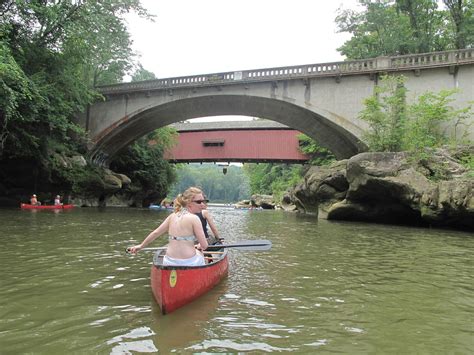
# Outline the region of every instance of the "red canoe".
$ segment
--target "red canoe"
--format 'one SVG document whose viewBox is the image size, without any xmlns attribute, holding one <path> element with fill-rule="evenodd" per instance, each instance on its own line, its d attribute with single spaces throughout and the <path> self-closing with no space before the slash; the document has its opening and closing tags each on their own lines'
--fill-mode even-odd
<svg viewBox="0 0 474 355">
<path fill-rule="evenodd" d="M 167 314 L 191 302 L 210 290 L 221 281 L 221 279 L 227 275 L 228 269 L 228 259 L 226 250 L 222 249 L 222 251 L 212 254 L 213 259 L 207 265 L 196 267 L 172 266 L 162 266 L 162 260 L 166 250 L 160 250 L 155 254 L 151 271 L 151 284 L 153 295 L 163 314 Z"/>
<path fill-rule="evenodd" d="M 21 205 L 21 209 L 71 209 L 75 206 L 71 204 L 57 205 L 34 205 L 22 203 Z"/>
</svg>

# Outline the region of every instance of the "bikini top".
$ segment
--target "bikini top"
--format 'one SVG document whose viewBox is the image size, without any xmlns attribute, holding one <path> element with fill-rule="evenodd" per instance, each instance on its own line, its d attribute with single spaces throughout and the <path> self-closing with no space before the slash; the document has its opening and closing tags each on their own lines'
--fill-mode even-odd
<svg viewBox="0 0 474 355">
<path fill-rule="evenodd" d="M 197 241 L 197 238 L 193 235 L 189 236 L 169 236 L 169 240 L 184 241 L 189 241 L 193 242 Z"/>
<path fill-rule="evenodd" d="M 169 239 L 169 240 L 184 241 L 197 242 L 197 238 L 193 235 L 187 236 L 171 236 L 170 234 Z M 185 214 L 189 213 L 187 209 L 186 208 L 182 208 L 179 212 L 176 213 L 177 218 L 179 219 L 185 215 Z"/>
</svg>

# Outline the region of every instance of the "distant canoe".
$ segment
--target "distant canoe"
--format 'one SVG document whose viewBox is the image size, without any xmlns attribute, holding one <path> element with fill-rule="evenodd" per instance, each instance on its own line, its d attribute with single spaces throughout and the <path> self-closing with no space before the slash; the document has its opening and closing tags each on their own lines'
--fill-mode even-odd
<svg viewBox="0 0 474 355">
<path fill-rule="evenodd" d="M 70 209 L 74 208 L 74 205 L 70 204 L 56 205 L 34 205 L 22 203 L 21 205 L 21 209 L 47 209 L 51 210 L 66 209 Z"/>
<path fill-rule="evenodd" d="M 172 210 L 175 208 L 171 206 L 167 206 L 153 205 L 153 204 L 149 206 L 149 209 L 158 210 Z"/>
<path fill-rule="evenodd" d="M 151 286 L 154 297 L 159 306 L 163 314 L 167 314 L 193 301 L 210 290 L 220 282 L 222 278 L 226 276 L 228 272 L 228 264 L 227 251 L 221 248 L 221 253 L 212 254 L 212 252 L 206 253 L 208 255 L 213 255 L 213 260 L 209 263 L 203 266 L 194 267 L 176 266 L 162 266 L 163 255 L 167 252 L 164 250 L 160 250 L 155 254 L 151 271 Z"/>
</svg>

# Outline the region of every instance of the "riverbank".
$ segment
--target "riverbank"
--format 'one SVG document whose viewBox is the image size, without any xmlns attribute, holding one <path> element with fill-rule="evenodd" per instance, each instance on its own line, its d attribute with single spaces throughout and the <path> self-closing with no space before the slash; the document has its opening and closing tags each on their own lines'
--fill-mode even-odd
<svg viewBox="0 0 474 355">
<path fill-rule="evenodd" d="M 409 154 L 405 152 L 393 153 L 361 153 L 347 160 L 339 161 L 327 167 L 311 167 L 305 176 L 304 181 L 286 194 L 283 200 L 285 208 L 294 205 L 299 211 L 317 214 L 322 209 L 329 220 L 345 220 L 408 225 L 444 227 L 474 231 L 474 181 L 473 170 L 463 164 L 464 158 L 474 156 L 474 145 L 460 148 L 442 148 L 430 150 L 418 155 Z"/>
</svg>

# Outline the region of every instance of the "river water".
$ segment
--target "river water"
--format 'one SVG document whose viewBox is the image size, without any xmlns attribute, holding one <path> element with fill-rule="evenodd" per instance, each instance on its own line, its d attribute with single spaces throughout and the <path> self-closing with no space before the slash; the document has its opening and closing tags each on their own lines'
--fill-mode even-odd
<svg viewBox="0 0 474 355">
<path fill-rule="evenodd" d="M 0 258 L 0 354 L 35 353 L 53 354 L 76 353 L 123 354 L 146 353 L 264 353 L 268 352 L 374 354 L 472 354 L 474 347 L 474 297 L 473 266 L 474 234 L 465 232 L 319 220 L 313 217 L 276 211 L 244 211 L 222 208 L 210 209 L 226 242 L 253 239 L 270 239 L 274 247 L 268 252 L 230 251 L 230 275 L 213 290 L 193 303 L 164 317 L 154 302 L 149 284 L 149 273 L 152 257 L 151 252 L 143 252 L 136 256 L 126 256 L 125 248 L 140 241 L 166 217 L 169 212 L 119 208 L 97 209 L 77 208 L 70 211 L 38 211 L 0 210 L 0 236 L 2 243 Z M 161 246 L 166 242 L 164 238 L 156 240 L 153 246 Z"/>
</svg>

